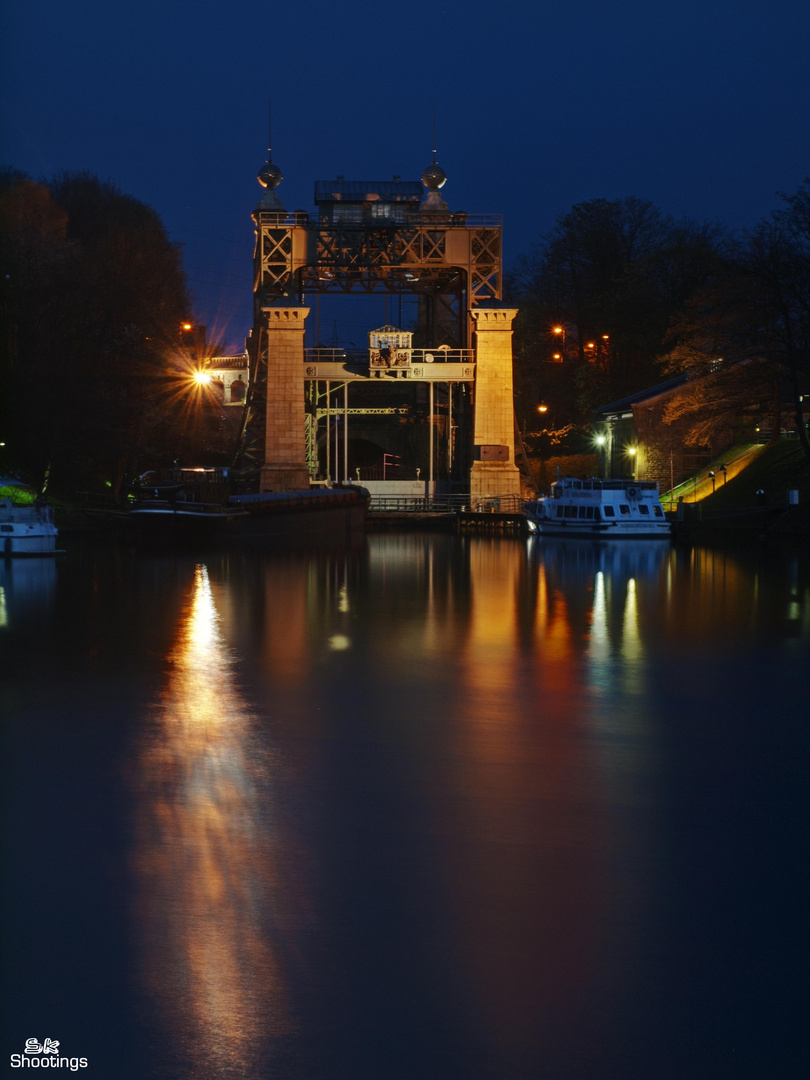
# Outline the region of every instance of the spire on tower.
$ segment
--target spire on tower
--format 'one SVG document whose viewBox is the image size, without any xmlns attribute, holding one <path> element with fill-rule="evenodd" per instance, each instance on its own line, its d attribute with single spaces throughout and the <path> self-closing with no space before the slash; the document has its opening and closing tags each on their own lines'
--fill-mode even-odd
<svg viewBox="0 0 810 1080">
<path fill-rule="evenodd" d="M 422 175 L 422 182 L 428 190 L 428 194 L 422 206 L 422 212 L 447 212 L 448 206 L 439 195 L 439 191 L 444 185 L 447 179 L 446 172 L 437 164 L 436 135 L 436 108 L 434 104 L 433 117 L 433 131 L 431 164 L 425 169 Z"/>
<path fill-rule="evenodd" d="M 260 207 L 267 209 L 284 210 L 283 206 L 275 192 L 275 188 L 283 181 L 283 175 L 281 171 L 272 161 L 272 103 L 268 107 L 268 160 L 260 169 L 257 178 L 261 186 L 265 189 L 265 193 L 260 201 Z"/>
</svg>

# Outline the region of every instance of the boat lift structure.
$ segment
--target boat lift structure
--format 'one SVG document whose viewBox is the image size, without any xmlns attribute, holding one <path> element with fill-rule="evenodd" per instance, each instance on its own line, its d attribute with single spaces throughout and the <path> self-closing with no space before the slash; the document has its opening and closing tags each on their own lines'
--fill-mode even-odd
<svg viewBox="0 0 810 1080">
<path fill-rule="evenodd" d="M 260 491 L 298 490 L 319 482 L 353 482 L 359 475 L 350 455 L 350 418 L 373 417 L 375 424 L 419 423 L 429 434 L 429 453 L 421 452 L 422 478 L 434 491 L 442 484 L 475 496 L 519 495 L 519 474 L 515 462 L 512 368 L 512 322 L 517 310 L 502 307 L 501 217 L 451 212 L 439 194 L 447 177 L 434 159 L 419 181 L 356 182 L 339 179 L 315 184 L 316 214 L 286 212 L 275 191 L 283 177 L 270 154 L 258 177 L 265 191 L 255 211 L 254 322 L 248 345 L 251 369 L 242 445 L 244 460 L 260 466 Z M 334 293 L 366 295 L 379 292 L 417 297 L 418 318 L 413 332 L 388 324 L 370 331 L 367 352 L 305 347 L 308 295 Z"/>
</svg>

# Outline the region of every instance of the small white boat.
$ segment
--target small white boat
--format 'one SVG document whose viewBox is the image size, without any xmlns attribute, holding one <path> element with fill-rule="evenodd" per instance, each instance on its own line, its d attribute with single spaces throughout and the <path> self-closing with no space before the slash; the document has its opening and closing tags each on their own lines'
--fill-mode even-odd
<svg viewBox="0 0 810 1080">
<path fill-rule="evenodd" d="M 32 505 L 22 506 L 14 504 L 9 498 L 0 500 L 0 557 L 19 556 L 50 556 L 62 553 L 55 548 L 58 531 L 54 523 L 52 507 L 38 501 Z"/>
<path fill-rule="evenodd" d="M 670 533 L 671 526 L 665 516 L 659 500 L 657 482 L 605 479 L 577 479 L 565 477 L 553 482 L 550 496 L 528 501 L 525 506 L 529 531 L 554 536 L 584 537 L 602 539 L 633 538 L 666 538 Z"/>
</svg>

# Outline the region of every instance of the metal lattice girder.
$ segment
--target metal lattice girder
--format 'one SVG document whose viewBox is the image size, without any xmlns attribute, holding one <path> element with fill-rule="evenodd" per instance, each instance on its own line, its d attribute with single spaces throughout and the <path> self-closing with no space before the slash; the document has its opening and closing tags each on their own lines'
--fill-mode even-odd
<svg viewBox="0 0 810 1080">
<path fill-rule="evenodd" d="M 300 273 L 300 290 L 305 293 L 314 292 L 357 292 L 374 293 L 378 292 L 418 294 L 429 292 L 440 292 L 460 288 L 459 281 L 465 275 L 455 267 L 423 267 L 417 272 L 405 270 L 399 267 L 389 267 L 377 266 L 334 270 L 322 267 L 306 267 Z"/>
<path fill-rule="evenodd" d="M 501 230 L 481 228 L 472 230 L 471 242 L 472 270 L 470 281 L 470 306 L 475 306 L 482 300 L 501 299 L 502 285 L 501 256 Z"/>
<path fill-rule="evenodd" d="M 355 415 L 407 415 L 409 408 L 400 406 L 375 408 L 373 407 L 351 407 L 347 409 L 336 406 L 329 409 L 320 406 L 316 411 L 317 418 L 320 419 L 328 415 L 342 414 Z"/>
<path fill-rule="evenodd" d="M 293 245 L 291 229 L 272 229 L 262 228 L 260 235 L 260 282 L 262 286 L 271 288 L 285 285 L 289 281 L 293 268 L 292 259 Z"/>
<path fill-rule="evenodd" d="M 305 425 L 306 458 L 308 471 L 311 478 L 314 478 L 317 474 L 318 469 L 317 450 L 317 417 L 309 412 L 305 414 Z"/>
<path fill-rule="evenodd" d="M 239 439 L 234 456 L 234 465 L 238 464 L 247 469 L 260 467 L 264 460 L 266 415 L 267 371 L 267 346 L 265 338 L 260 329 L 249 344 L 250 375 L 248 389 L 243 408 L 243 416 Z"/>
<path fill-rule="evenodd" d="M 275 217 L 266 222 L 259 213 L 255 288 L 267 296 L 286 296 L 301 291 L 453 291 L 459 279 L 469 283 L 469 305 L 502 298 L 501 225 L 478 225 L 422 220 L 389 226 L 310 223 L 303 224 L 296 219 L 282 226 Z"/>
</svg>

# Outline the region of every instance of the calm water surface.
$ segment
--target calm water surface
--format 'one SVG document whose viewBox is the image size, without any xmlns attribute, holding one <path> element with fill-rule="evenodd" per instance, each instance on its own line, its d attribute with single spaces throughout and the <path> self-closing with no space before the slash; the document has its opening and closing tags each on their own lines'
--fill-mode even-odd
<svg viewBox="0 0 810 1080">
<path fill-rule="evenodd" d="M 86 1058 L 88 1080 L 638 1080 L 806 1076 L 808 702 L 810 698 L 810 557 L 799 552 L 680 550 L 654 542 L 606 544 L 378 534 L 359 552 L 335 555 L 144 557 L 122 549 L 72 546 L 65 560 L 0 564 L 0 646 L 3 664 L 6 1014 L 2 1067 L 32 1039 L 59 1039 L 61 1055 Z"/>
</svg>

